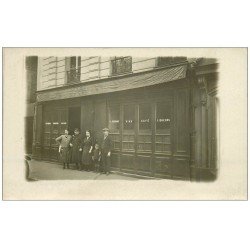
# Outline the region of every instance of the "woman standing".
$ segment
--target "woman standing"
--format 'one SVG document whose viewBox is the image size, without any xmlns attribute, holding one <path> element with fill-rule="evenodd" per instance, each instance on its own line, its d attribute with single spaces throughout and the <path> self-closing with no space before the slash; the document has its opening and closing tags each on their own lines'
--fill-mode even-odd
<svg viewBox="0 0 250 250">
<path fill-rule="evenodd" d="M 55 140 L 60 144 L 59 147 L 59 151 L 61 158 L 61 160 L 63 164 L 63 169 L 65 169 L 65 164 L 67 169 L 68 167 L 69 169 L 69 163 L 70 149 L 69 145 L 71 140 L 71 135 L 69 135 L 69 132 L 66 128 L 64 134 L 56 138 Z"/>
<path fill-rule="evenodd" d="M 87 130 L 86 133 L 86 137 L 83 141 L 82 146 L 83 151 L 82 154 L 82 162 L 84 169 L 88 171 L 90 170 L 91 160 L 92 160 L 91 155 L 93 147 L 93 140 L 92 138 L 89 130 Z"/>
<path fill-rule="evenodd" d="M 81 170 L 81 163 L 82 151 L 81 144 L 82 142 L 80 132 L 78 128 L 77 127 L 74 131 L 74 135 L 73 135 L 70 143 L 71 149 L 71 162 L 75 164 L 76 165 L 76 169 Z"/>
</svg>

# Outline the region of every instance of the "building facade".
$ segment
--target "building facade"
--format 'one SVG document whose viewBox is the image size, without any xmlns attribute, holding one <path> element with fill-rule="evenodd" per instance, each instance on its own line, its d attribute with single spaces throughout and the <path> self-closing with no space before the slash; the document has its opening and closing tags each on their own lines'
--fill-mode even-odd
<svg viewBox="0 0 250 250">
<path fill-rule="evenodd" d="M 114 150 L 111 157 L 113 171 L 151 177 L 192 180 L 214 180 L 217 175 L 217 147 L 216 114 L 217 100 L 216 96 L 217 64 L 216 60 L 203 58 L 193 59 L 182 57 L 133 58 L 129 56 L 125 57 L 86 57 L 75 56 L 63 58 L 55 57 L 38 58 L 37 77 L 37 93 L 35 109 L 33 139 L 33 157 L 37 159 L 54 161 L 58 160 L 58 146 L 54 140 L 67 128 L 72 132 L 74 128 L 79 127 L 83 132 L 89 128 L 97 140 L 102 136 L 102 127 L 109 127 L 114 144 Z"/>
</svg>

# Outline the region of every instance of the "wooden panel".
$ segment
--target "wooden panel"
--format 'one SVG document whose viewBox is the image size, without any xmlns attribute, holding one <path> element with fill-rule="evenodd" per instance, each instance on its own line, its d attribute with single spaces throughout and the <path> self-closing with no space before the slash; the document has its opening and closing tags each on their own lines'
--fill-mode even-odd
<svg viewBox="0 0 250 250">
<path fill-rule="evenodd" d="M 111 168 L 115 170 L 119 170 L 120 166 L 120 155 L 119 153 L 113 152 L 111 156 Z"/>
<path fill-rule="evenodd" d="M 50 159 L 53 160 L 57 160 L 55 161 L 59 160 L 58 146 L 53 146 L 52 148 L 51 146 L 50 153 Z"/>
<path fill-rule="evenodd" d="M 189 160 L 187 158 L 183 158 L 175 157 L 173 161 L 173 165 L 172 172 L 173 178 L 178 178 L 189 179 L 190 175 L 189 164 Z"/>
<path fill-rule="evenodd" d="M 133 134 L 123 134 L 122 139 L 122 150 L 125 151 L 135 151 L 135 135 Z"/>
<path fill-rule="evenodd" d="M 135 173 L 135 158 L 134 154 L 126 154 L 122 153 L 121 156 L 121 169 L 126 170 L 126 169 L 131 171 L 131 172 Z"/>
<path fill-rule="evenodd" d="M 50 160 L 50 156 L 51 150 L 49 146 L 43 146 L 42 151 L 42 158 L 46 160 Z"/>
<path fill-rule="evenodd" d="M 138 172 L 149 172 L 151 176 L 151 156 L 143 155 L 137 155 L 136 160 L 136 167 Z"/>
<path fill-rule="evenodd" d="M 189 91 L 187 88 L 183 89 L 177 89 L 175 92 L 175 101 L 174 105 L 175 105 L 174 136 L 174 155 L 172 169 L 172 174 L 173 178 L 189 179 L 190 177 L 189 165 L 190 155 L 189 156 L 190 148 L 190 136 L 189 132 L 190 127 L 189 122 Z"/>
<path fill-rule="evenodd" d="M 187 89 L 176 90 L 175 103 L 175 116 L 176 116 L 174 129 L 175 131 L 175 153 L 178 154 L 188 154 L 189 152 L 189 124 L 188 113 L 189 109 L 188 94 Z"/>
<path fill-rule="evenodd" d="M 166 176 L 171 177 L 172 175 L 172 171 L 173 165 L 172 158 L 170 157 L 161 157 L 157 156 L 155 157 L 154 166 L 154 172 L 156 177 L 161 177 Z"/>
</svg>

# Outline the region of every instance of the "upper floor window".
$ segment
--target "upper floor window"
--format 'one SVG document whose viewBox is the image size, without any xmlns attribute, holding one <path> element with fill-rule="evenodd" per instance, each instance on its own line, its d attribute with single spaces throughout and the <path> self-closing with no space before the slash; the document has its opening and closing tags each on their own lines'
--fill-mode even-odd
<svg viewBox="0 0 250 250">
<path fill-rule="evenodd" d="M 128 56 L 129 57 L 115 57 L 115 58 L 111 60 L 111 65 L 112 75 L 115 75 L 128 73 L 132 71 L 132 57 Z"/>
<path fill-rule="evenodd" d="M 74 56 L 69 58 L 69 70 L 67 72 L 67 80 L 68 84 L 70 82 L 80 81 L 81 69 L 81 57 L 77 56 L 79 57 Z"/>
<path fill-rule="evenodd" d="M 185 62 L 187 59 L 187 57 L 158 57 L 157 60 L 157 66 L 160 67 L 169 65 L 178 63 L 183 62 Z"/>
</svg>

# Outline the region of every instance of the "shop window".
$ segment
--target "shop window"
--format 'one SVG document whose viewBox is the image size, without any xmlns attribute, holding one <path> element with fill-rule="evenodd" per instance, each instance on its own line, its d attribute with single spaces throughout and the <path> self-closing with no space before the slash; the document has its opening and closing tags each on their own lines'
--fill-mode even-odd
<svg viewBox="0 0 250 250">
<path fill-rule="evenodd" d="M 169 154 L 171 153 L 171 128 L 170 130 L 171 122 L 171 104 L 169 103 L 157 103 L 156 106 L 156 126 L 155 145 L 155 151 L 158 152 Z"/>
<path fill-rule="evenodd" d="M 128 56 L 130 57 L 115 57 L 115 58 L 111 60 L 111 63 L 112 75 L 116 75 L 130 73 L 132 70 L 132 57 Z"/>
<path fill-rule="evenodd" d="M 109 106 L 109 123 L 110 135 L 113 141 L 114 147 L 114 149 L 119 150 L 120 148 L 120 137 L 119 133 L 120 127 L 120 107 L 118 103 L 117 105 L 115 105 Z"/>
<path fill-rule="evenodd" d="M 157 60 L 157 66 L 160 67 L 169 65 L 178 63 L 187 61 L 187 57 L 158 57 Z"/>
<path fill-rule="evenodd" d="M 51 140 L 51 144 L 53 145 L 57 144 L 55 140 L 59 135 L 59 113 L 56 111 L 52 113 L 52 127 Z"/>
<path fill-rule="evenodd" d="M 115 132 L 119 132 L 120 126 L 120 109 L 119 105 L 114 105 L 116 106 L 110 106 L 109 109 L 109 127 L 111 131 Z"/>
<path fill-rule="evenodd" d="M 134 105 L 124 105 L 124 109 L 123 126 L 124 130 L 134 130 L 135 122 L 135 109 Z"/>
<path fill-rule="evenodd" d="M 150 104 L 140 104 L 139 107 L 139 130 L 150 130 L 151 128 L 151 108 Z"/>
<path fill-rule="evenodd" d="M 171 109 L 170 104 L 166 103 L 157 103 L 156 108 L 156 130 L 165 130 L 169 129 L 171 120 Z"/>
<path fill-rule="evenodd" d="M 69 58 L 70 62 L 69 70 L 67 72 L 67 81 L 68 83 L 72 82 L 76 82 L 80 81 L 81 69 L 81 57 L 77 57 L 75 56 Z"/>
</svg>

